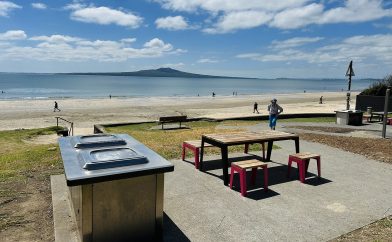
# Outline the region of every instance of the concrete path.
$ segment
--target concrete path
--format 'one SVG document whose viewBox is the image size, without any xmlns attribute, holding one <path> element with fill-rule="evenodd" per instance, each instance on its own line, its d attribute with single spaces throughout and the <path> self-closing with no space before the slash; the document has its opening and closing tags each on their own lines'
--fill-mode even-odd
<svg viewBox="0 0 392 242">
<path fill-rule="evenodd" d="M 273 150 L 271 160 L 268 164 L 269 168 L 269 185 L 270 191 L 266 194 L 262 189 L 262 173 L 259 169 L 256 185 L 248 187 L 250 190 L 247 198 L 241 197 L 238 187 L 238 176 L 236 176 L 235 190 L 231 190 L 223 185 L 219 156 L 206 158 L 217 161 L 205 161 L 206 172 L 201 172 L 195 169 L 192 163 L 176 160 L 172 161 L 175 165 L 175 171 L 165 175 L 165 197 L 164 210 L 166 214 L 165 221 L 165 241 L 183 241 L 188 239 L 194 241 L 325 241 L 363 226 L 381 218 L 392 214 L 392 189 L 391 185 L 392 171 L 392 165 L 364 158 L 365 157 L 320 144 L 300 141 L 301 151 L 308 151 L 321 154 L 321 171 L 323 179 L 312 178 L 316 172 L 316 164 L 312 160 L 309 169 L 310 173 L 305 184 L 301 184 L 297 179 L 297 170 L 293 167 L 291 179 L 286 178 L 288 154 L 295 153 L 294 142 L 289 141 L 275 142 L 283 149 Z M 244 154 L 229 154 L 233 161 L 243 158 Z"/>
</svg>

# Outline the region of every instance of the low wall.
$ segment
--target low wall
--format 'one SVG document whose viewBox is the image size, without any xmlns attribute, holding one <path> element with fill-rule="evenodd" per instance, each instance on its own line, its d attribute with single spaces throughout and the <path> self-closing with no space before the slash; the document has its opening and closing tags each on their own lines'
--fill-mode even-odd
<svg viewBox="0 0 392 242">
<path fill-rule="evenodd" d="M 267 115 L 261 115 L 259 116 L 238 117 L 226 118 L 222 119 L 202 118 L 188 118 L 187 120 L 188 122 L 197 121 L 203 121 L 218 122 L 228 120 L 268 120 L 269 116 Z M 327 117 L 334 117 L 337 115 L 334 113 L 305 113 L 303 114 L 281 114 L 279 115 L 279 119 L 301 118 Z M 158 121 L 148 121 L 146 122 L 137 122 L 121 123 L 99 124 L 94 125 L 94 132 L 95 134 L 100 133 L 106 133 L 105 127 L 115 127 L 120 126 L 131 125 L 147 123 L 157 123 L 158 125 Z"/>
<path fill-rule="evenodd" d="M 372 107 L 372 110 L 375 111 L 384 111 L 385 97 L 381 96 L 375 96 L 361 95 L 357 95 L 356 98 L 356 110 L 360 110 L 365 111 L 367 110 L 367 107 Z M 391 112 L 392 110 L 392 99 L 391 97 L 389 98 L 388 111 Z"/>
</svg>

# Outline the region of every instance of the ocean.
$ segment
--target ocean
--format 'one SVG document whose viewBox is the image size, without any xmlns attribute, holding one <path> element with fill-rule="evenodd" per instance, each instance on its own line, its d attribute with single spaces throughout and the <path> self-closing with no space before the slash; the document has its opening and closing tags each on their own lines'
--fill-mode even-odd
<svg viewBox="0 0 392 242">
<path fill-rule="evenodd" d="M 113 76 L 85 75 L 47 74 L 5 73 L 0 73 L 0 100 L 17 99 L 39 99 L 62 98 L 106 98 L 110 95 L 113 97 L 153 97 L 164 96 L 168 97 L 173 96 L 211 96 L 212 92 L 219 96 L 232 96 L 234 91 L 239 95 L 248 95 L 286 93 L 312 92 L 345 91 L 348 85 L 346 79 L 251 79 L 229 78 L 191 78 L 157 77 Z M 368 87 L 375 80 L 357 80 L 354 78 L 352 82 L 352 91 L 360 91 Z"/>
</svg>

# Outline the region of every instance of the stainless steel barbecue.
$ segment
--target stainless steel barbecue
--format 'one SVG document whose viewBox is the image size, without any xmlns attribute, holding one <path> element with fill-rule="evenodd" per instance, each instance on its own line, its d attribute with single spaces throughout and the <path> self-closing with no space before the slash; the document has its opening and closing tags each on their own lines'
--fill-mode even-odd
<svg viewBox="0 0 392 242">
<path fill-rule="evenodd" d="M 79 232 L 81 241 L 148 241 L 160 239 L 162 234 L 163 202 L 164 173 L 173 171 L 175 166 L 130 136 L 123 134 L 100 134 L 96 135 L 66 137 L 60 138 L 59 142 L 64 165 L 66 179 Z"/>
</svg>

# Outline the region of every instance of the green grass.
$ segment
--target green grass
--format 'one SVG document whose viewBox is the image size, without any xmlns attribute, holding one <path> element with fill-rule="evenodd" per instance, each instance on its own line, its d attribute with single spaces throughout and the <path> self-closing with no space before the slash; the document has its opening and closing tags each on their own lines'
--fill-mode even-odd
<svg viewBox="0 0 392 242">
<path fill-rule="evenodd" d="M 188 140 L 194 140 L 201 139 L 202 134 L 217 133 L 227 133 L 245 130 L 243 126 L 247 125 L 251 126 L 261 122 L 257 121 L 228 121 L 218 122 L 199 121 L 195 122 L 189 122 L 185 125 L 191 129 L 164 130 L 158 129 L 150 129 L 158 124 L 155 123 L 140 124 L 112 127 L 105 128 L 108 133 L 127 133 L 167 159 L 179 159 L 181 156 L 182 142 Z M 229 147 L 229 152 L 242 152 L 245 146 L 241 145 L 239 146 L 235 146 Z M 217 148 L 206 148 L 206 154 L 219 154 L 220 150 Z M 260 151 L 261 148 L 259 144 L 249 146 L 250 151 Z M 232 129 L 218 129 L 220 125 L 229 126 L 239 126 Z M 273 149 L 278 149 L 279 147 L 274 145 Z"/>
<path fill-rule="evenodd" d="M 50 128 L 38 129 L 24 130 L 4 131 L 0 131 L 0 182 L 3 182 L 13 178 L 18 178 L 23 179 L 25 175 L 31 172 L 43 170 L 61 165 L 58 148 L 54 151 L 49 151 L 48 148 L 55 146 L 54 144 L 48 145 L 28 143 L 24 142 L 24 141 L 35 137 L 41 135 L 55 134 L 57 129 L 56 127 L 48 127 Z"/>
</svg>

